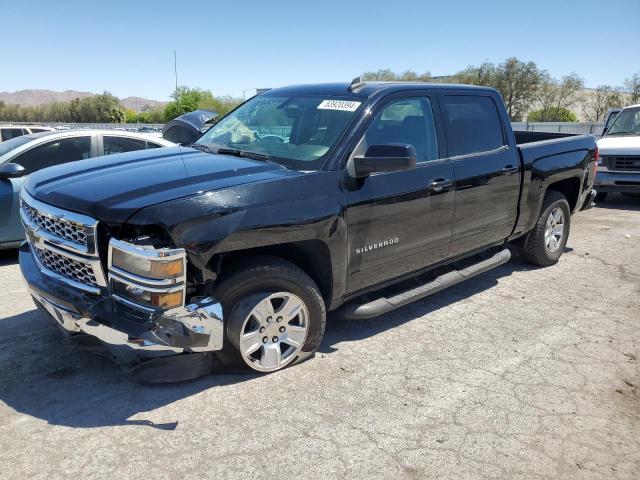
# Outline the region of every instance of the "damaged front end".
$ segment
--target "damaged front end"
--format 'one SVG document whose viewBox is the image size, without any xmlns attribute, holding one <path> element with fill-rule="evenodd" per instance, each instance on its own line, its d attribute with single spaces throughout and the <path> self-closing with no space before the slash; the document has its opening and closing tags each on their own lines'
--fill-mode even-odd
<svg viewBox="0 0 640 480">
<path fill-rule="evenodd" d="M 178 381 L 197 377 L 211 371 L 214 352 L 222 349 L 224 330 L 222 306 L 216 299 L 198 292 L 188 282 L 185 250 L 163 246 L 151 237 L 143 236 L 121 240 L 112 237 L 104 239 L 107 248 L 102 247 L 96 222 L 88 217 L 57 209 L 34 199 L 23 192 L 21 214 L 28 241 L 20 248 L 20 266 L 28 287 L 37 305 L 55 319 L 59 326 L 90 350 L 107 354 L 119 362 L 133 378 L 140 381 Z"/>
</svg>

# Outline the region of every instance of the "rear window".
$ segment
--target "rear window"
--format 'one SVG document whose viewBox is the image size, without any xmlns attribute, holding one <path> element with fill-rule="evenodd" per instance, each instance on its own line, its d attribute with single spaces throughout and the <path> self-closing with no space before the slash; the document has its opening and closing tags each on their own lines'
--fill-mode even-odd
<svg viewBox="0 0 640 480">
<path fill-rule="evenodd" d="M 24 131 L 20 128 L 3 128 L 1 129 L 0 130 L 0 134 L 2 141 L 7 141 L 14 138 L 24 135 Z"/>
<path fill-rule="evenodd" d="M 494 150 L 505 144 L 501 123 L 496 105 L 492 98 L 485 96 L 451 95 L 444 95 L 444 104 L 446 132 L 450 156 L 459 156 Z"/>
</svg>

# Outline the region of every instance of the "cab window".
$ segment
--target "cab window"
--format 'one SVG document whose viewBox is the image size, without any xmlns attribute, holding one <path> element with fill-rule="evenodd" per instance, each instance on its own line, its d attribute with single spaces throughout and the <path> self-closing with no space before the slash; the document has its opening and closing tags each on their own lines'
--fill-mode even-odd
<svg viewBox="0 0 640 480">
<path fill-rule="evenodd" d="M 394 101 L 385 107 L 375 118 L 365 134 L 366 146 L 385 144 L 397 143 L 413 145 L 416 151 L 416 159 L 418 163 L 426 162 L 438 158 L 438 148 L 434 117 L 429 98 L 421 96 L 401 99 Z"/>
<path fill-rule="evenodd" d="M 489 96 L 455 95 L 444 95 L 445 128 L 450 156 L 459 156 L 490 151 L 498 148 L 506 144 L 502 129 L 502 125 L 495 102 Z"/>
</svg>

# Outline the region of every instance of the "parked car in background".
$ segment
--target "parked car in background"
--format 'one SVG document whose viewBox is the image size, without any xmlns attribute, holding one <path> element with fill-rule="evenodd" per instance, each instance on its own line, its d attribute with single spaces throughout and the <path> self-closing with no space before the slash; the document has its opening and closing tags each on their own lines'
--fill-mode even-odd
<svg viewBox="0 0 640 480">
<path fill-rule="evenodd" d="M 71 130 L 69 131 L 51 131 L 19 136 L 0 144 L 0 249 L 16 247 L 24 238 L 24 232 L 19 219 L 19 194 L 26 175 L 50 166 L 100 156 L 175 145 L 164 139 L 142 134 L 105 130 Z"/>
<path fill-rule="evenodd" d="M 623 108 L 608 128 L 605 135 L 597 141 L 600 156 L 596 178 L 595 187 L 598 193 L 595 200 L 603 201 L 609 192 L 618 192 L 628 196 L 640 196 L 640 104 Z"/>
<path fill-rule="evenodd" d="M 14 138 L 29 134 L 49 131 L 53 131 L 54 129 L 50 127 L 39 126 L 33 125 L 0 125 L 0 142 L 8 141 Z"/>
</svg>

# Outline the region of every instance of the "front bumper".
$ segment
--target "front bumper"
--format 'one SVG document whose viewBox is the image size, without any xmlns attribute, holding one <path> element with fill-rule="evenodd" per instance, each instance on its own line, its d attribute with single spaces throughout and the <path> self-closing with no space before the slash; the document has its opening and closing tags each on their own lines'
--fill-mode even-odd
<svg viewBox="0 0 640 480">
<path fill-rule="evenodd" d="M 29 244 L 25 243 L 20 247 L 19 254 L 20 267 L 27 286 L 37 305 L 51 316 L 62 330 L 71 335 L 86 334 L 98 340 L 110 354 L 126 367 L 131 367 L 151 358 L 173 356 L 184 354 L 210 352 L 221 350 L 223 345 L 223 317 L 221 303 L 210 297 L 206 297 L 180 308 L 152 313 L 145 313 L 120 302 L 107 295 L 96 295 L 74 288 L 43 273 L 34 259 Z"/>
<path fill-rule="evenodd" d="M 636 173 L 630 172 L 615 172 L 608 170 L 598 170 L 595 180 L 595 187 L 599 193 L 617 192 L 622 193 L 640 193 L 640 172 Z"/>
</svg>

